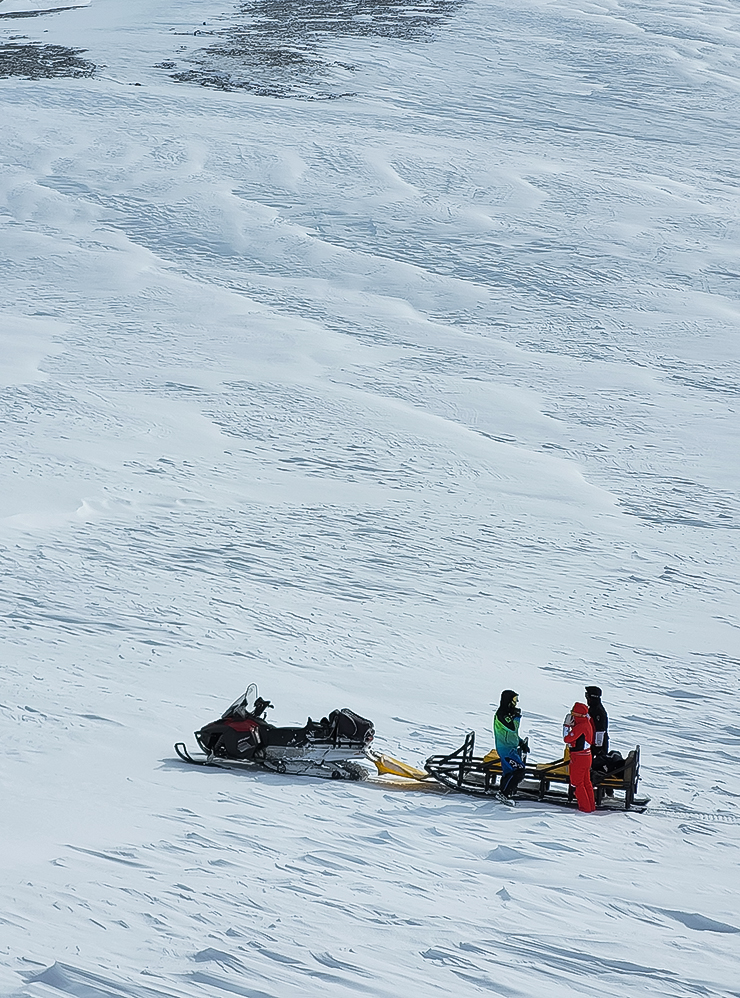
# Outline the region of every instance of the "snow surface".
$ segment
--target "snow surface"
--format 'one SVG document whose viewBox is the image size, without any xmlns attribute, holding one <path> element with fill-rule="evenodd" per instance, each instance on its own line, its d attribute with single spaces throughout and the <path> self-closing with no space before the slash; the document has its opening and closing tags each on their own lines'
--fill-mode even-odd
<svg viewBox="0 0 740 998">
<path fill-rule="evenodd" d="M 0 694 L 0 993 L 21 998 L 376 996 L 727 996 L 740 994 L 739 423 L 740 14 L 734 2 L 541 0 L 225 4 L 209 0 L 105 0 L 31 18 L 5 15 L 71 5 L 0 0 L 0 420 L 3 661 Z M 647 813 L 580 813 L 524 801 L 514 810 L 447 792 L 195 769 L 175 761 L 172 744 L 221 712 L 253 680 L 276 705 L 273 721 L 299 723 L 345 705 L 375 720 L 378 746 L 417 766 L 474 730 L 488 749 L 491 705 L 506 686 L 518 690 L 535 759 L 558 757 L 562 716 L 590 681 L 604 686 L 614 748 L 642 747 Z M 49 52 L 66 75 L 32 78 Z"/>
</svg>

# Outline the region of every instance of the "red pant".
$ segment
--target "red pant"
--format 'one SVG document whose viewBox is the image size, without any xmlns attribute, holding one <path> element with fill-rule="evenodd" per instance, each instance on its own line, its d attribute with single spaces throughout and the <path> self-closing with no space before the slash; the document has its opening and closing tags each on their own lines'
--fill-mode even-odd
<svg viewBox="0 0 740 998">
<path fill-rule="evenodd" d="M 591 750 L 579 752 L 572 752 L 570 756 L 569 772 L 571 784 L 574 788 L 579 810 L 586 812 L 592 812 L 596 809 L 593 789 L 590 778 L 590 772 L 592 760 Z"/>
</svg>

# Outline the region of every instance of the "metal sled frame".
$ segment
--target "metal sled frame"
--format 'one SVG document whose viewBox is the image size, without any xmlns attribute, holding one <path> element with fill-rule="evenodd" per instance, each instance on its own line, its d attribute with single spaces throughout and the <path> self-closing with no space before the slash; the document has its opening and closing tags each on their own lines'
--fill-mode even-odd
<svg viewBox="0 0 740 998">
<path fill-rule="evenodd" d="M 497 787 L 497 778 L 501 772 L 500 763 L 485 763 L 483 758 L 474 756 L 475 734 L 471 730 L 460 748 L 447 755 L 435 755 L 426 760 L 425 769 L 437 781 L 451 788 L 463 792 L 483 796 L 490 795 Z"/>
<path fill-rule="evenodd" d="M 474 754 L 475 744 L 475 732 L 469 732 L 460 748 L 447 755 L 435 755 L 426 760 L 425 768 L 434 779 L 456 791 L 481 796 L 490 796 L 498 790 L 501 765 L 498 759 L 487 760 Z M 574 790 L 570 784 L 568 760 L 564 757 L 551 763 L 526 766 L 524 779 L 516 792 L 520 795 L 556 804 L 574 806 Z M 640 746 L 637 746 L 626 758 L 620 768 L 610 773 L 601 775 L 593 774 L 594 793 L 597 806 L 614 809 L 616 802 L 607 792 L 620 791 L 624 793 L 624 809 L 629 810 L 634 806 L 643 807 L 648 803 L 645 799 L 638 800 L 636 794 L 639 777 Z M 563 791 L 553 789 L 554 784 L 568 788 Z"/>
</svg>

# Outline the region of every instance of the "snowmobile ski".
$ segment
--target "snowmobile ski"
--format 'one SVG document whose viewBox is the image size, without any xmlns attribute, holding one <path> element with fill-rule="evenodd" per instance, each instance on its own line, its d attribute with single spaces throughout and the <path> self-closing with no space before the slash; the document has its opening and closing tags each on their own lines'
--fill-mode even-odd
<svg viewBox="0 0 740 998">
<path fill-rule="evenodd" d="M 196 765 L 208 765 L 208 758 L 204 755 L 201 757 L 193 757 L 190 753 L 185 743 L 179 742 L 174 745 L 176 753 L 181 760 L 188 763 Z"/>
</svg>

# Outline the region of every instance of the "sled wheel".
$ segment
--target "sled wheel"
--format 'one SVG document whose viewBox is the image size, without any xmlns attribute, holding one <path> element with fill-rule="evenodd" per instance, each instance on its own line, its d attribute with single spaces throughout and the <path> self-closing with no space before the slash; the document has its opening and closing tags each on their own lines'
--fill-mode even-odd
<svg viewBox="0 0 740 998">
<path fill-rule="evenodd" d="M 286 774 L 286 767 L 285 762 L 281 760 L 276 763 L 275 769 L 278 773 L 282 774 Z"/>
<path fill-rule="evenodd" d="M 344 779 L 344 774 L 339 770 L 336 769 L 332 771 L 331 778 L 333 780 L 339 780 Z"/>
</svg>

